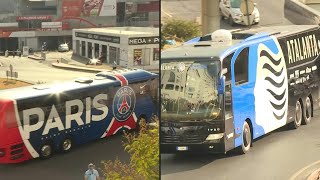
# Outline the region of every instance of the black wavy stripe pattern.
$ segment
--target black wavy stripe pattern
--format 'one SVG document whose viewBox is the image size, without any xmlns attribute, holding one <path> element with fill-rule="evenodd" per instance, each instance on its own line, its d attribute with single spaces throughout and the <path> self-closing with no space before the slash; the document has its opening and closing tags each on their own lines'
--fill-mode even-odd
<svg viewBox="0 0 320 180">
<path fill-rule="evenodd" d="M 281 59 L 277 60 L 274 59 L 267 51 L 263 50 L 260 53 L 260 57 L 265 57 L 269 59 L 271 63 L 275 66 L 279 66 L 281 62 Z M 282 74 L 284 68 L 282 67 L 280 71 L 276 71 L 270 64 L 265 63 L 262 68 L 264 69 L 268 69 L 271 73 L 278 77 Z M 283 100 L 286 90 L 285 88 L 281 94 L 277 94 L 270 89 L 267 89 L 267 90 L 275 99 L 279 101 Z M 279 88 L 283 86 L 284 85 L 285 77 L 283 79 L 280 83 L 275 82 L 271 77 L 266 77 L 265 80 L 271 83 L 274 87 Z M 283 109 L 287 100 L 286 98 L 283 103 L 279 104 L 274 104 L 274 103 L 270 101 L 270 103 L 273 107 L 274 109 L 279 110 Z M 273 112 L 274 117 L 278 120 L 280 120 L 284 117 L 285 113 L 285 111 L 279 116 Z"/>
</svg>

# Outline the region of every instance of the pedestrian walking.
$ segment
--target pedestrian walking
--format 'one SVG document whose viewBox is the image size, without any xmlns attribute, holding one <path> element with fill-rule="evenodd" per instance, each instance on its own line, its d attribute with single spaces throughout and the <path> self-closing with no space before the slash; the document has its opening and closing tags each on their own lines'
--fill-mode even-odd
<svg viewBox="0 0 320 180">
<path fill-rule="evenodd" d="M 87 180 L 100 180 L 100 178 L 99 174 L 97 170 L 95 170 L 95 165 L 92 163 L 91 162 L 88 166 L 88 169 L 85 173 L 84 179 Z"/>
<path fill-rule="evenodd" d="M 15 58 L 15 51 L 12 51 L 13 54 L 13 58 Z"/>
<path fill-rule="evenodd" d="M 117 64 L 114 60 L 113 65 L 113 70 L 115 70 L 117 66 Z"/>
</svg>

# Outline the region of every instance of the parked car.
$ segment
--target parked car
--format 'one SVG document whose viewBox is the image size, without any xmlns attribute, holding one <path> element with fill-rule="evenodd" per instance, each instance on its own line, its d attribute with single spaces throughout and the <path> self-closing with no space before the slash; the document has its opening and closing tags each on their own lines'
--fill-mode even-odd
<svg viewBox="0 0 320 180">
<path fill-rule="evenodd" d="M 246 21 L 247 16 L 244 16 L 242 12 L 240 10 L 241 0 L 220 0 L 219 7 L 220 13 L 222 17 L 223 18 L 228 20 L 230 25 L 232 25 L 237 24 L 246 25 L 245 21 Z M 256 7 L 256 3 L 254 3 L 254 9 L 251 15 L 250 14 L 250 18 L 253 18 L 252 23 L 253 24 L 258 24 L 260 21 L 260 14 L 258 8 Z"/>
<path fill-rule="evenodd" d="M 98 59 L 90 59 L 87 63 L 87 65 L 101 65 L 102 64 L 100 60 Z"/>
<path fill-rule="evenodd" d="M 68 44 L 64 43 L 65 44 L 60 44 L 58 48 L 58 51 L 61 52 L 65 52 L 69 51 L 69 47 Z"/>
</svg>

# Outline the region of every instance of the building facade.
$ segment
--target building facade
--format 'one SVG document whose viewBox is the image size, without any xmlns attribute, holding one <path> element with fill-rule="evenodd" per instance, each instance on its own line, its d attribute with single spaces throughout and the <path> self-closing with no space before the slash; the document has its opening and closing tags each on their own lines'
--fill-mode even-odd
<svg viewBox="0 0 320 180">
<path fill-rule="evenodd" d="M 35 50 L 40 50 L 43 44 L 47 45 L 48 50 L 56 50 L 61 43 L 68 43 L 72 48 L 72 29 L 85 28 L 111 27 L 124 26 L 155 27 L 159 27 L 159 0 L 15 0 L 14 4 L 11 3 L 10 8 L 15 8 L 4 18 L 0 18 L 0 51 L 22 49 L 23 46 L 27 46 Z M 7 24 L 9 23 L 16 23 L 14 24 Z"/>
<path fill-rule="evenodd" d="M 100 59 L 104 63 L 112 64 L 114 62 L 121 66 L 134 67 L 148 69 L 157 69 L 159 65 L 159 44 L 160 40 L 159 35 L 159 28 L 152 28 L 144 27 L 146 28 L 136 27 L 112 27 L 108 28 L 101 28 L 79 29 L 73 29 L 73 50 L 74 54 L 91 59 Z"/>
</svg>

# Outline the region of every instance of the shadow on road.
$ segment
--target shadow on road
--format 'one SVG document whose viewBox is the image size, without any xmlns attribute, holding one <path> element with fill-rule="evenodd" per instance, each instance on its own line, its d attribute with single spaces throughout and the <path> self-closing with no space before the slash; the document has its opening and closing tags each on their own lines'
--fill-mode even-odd
<svg viewBox="0 0 320 180">
<path fill-rule="evenodd" d="M 161 161 L 170 164 L 170 166 L 161 165 L 161 169 L 162 175 L 181 172 L 186 171 L 198 169 L 204 166 L 217 160 L 233 157 L 241 155 L 237 149 L 229 151 L 225 154 L 220 154 L 200 153 L 189 153 L 169 154 L 161 154 Z M 184 164 L 184 166 L 180 165 Z"/>
<path fill-rule="evenodd" d="M 251 158 L 255 156 L 255 154 L 264 153 L 260 151 L 255 152 L 255 148 L 253 147 L 248 155 L 244 155 L 239 152 L 239 148 L 234 149 L 230 151 L 225 154 L 224 153 L 220 154 L 198 153 L 189 153 L 167 154 L 161 154 L 161 174 L 163 175 L 183 172 L 193 170 L 200 169 L 205 166 L 214 162 L 214 161 L 232 158 L 239 156 L 246 156 L 246 158 Z M 253 141 L 253 146 L 259 146 L 262 142 L 259 140 L 264 140 L 264 143 L 268 143 L 272 146 L 272 143 L 277 143 L 278 138 L 277 140 L 271 137 L 277 134 L 281 134 L 294 130 L 287 126 L 284 126 L 272 132 L 262 136 L 258 138 Z M 270 136 L 270 138 L 266 138 Z"/>
<path fill-rule="evenodd" d="M 25 179 L 26 175 L 28 178 L 26 179 L 37 179 L 40 177 L 45 177 L 46 180 L 67 179 L 83 179 L 83 174 L 87 169 L 87 165 L 90 163 L 94 163 L 98 169 L 100 168 L 102 160 L 115 160 L 117 157 L 121 162 L 128 163 L 130 160 L 130 155 L 123 150 L 122 142 L 124 139 L 122 135 L 118 134 L 119 135 L 112 136 L 105 139 L 102 139 L 76 147 L 70 152 L 65 154 L 61 153 L 56 153 L 51 159 L 43 160 L 38 158 L 21 163 L 17 164 L 4 164 L 0 165 L 0 179 L 8 179 L 12 180 L 19 179 Z"/>
</svg>

